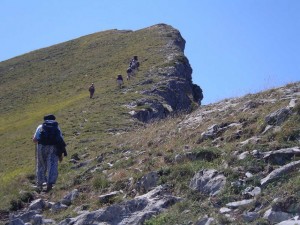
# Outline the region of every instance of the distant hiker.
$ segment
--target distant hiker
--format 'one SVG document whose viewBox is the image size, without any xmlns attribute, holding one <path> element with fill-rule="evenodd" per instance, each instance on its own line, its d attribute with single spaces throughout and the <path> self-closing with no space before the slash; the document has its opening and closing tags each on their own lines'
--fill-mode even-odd
<svg viewBox="0 0 300 225">
<path fill-rule="evenodd" d="M 90 96 L 90 98 L 94 98 L 93 97 L 95 90 L 94 84 L 93 82 L 89 88 Z"/>
<path fill-rule="evenodd" d="M 51 190 L 53 186 L 56 182 L 58 175 L 58 160 L 62 161 L 62 155 L 67 156 L 67 153 L 65 147 L 66 145 L 63 139 L 62 134 L 57 122 L 54 120 L 56 119 L 54 115 L 51 114 L 44 116 L 44 122 L 38 126 L 35 133 L 33 137 L 33 142 L 37 144 L 36 153 L 36 180 L 38 191 L 42 191 L 43 183 L 47 183 L 47 192 Z"/>
<path fill-rule="evenodd" d="M 133 71 L 129 66 L 127 70 L 126 69 L 127 75 L 127 80 L 130 80 L 132 78 L 130 77 L 134 74 L 132 74 L 133 72 Z"/>
<path fill-rule="evenodd" d="M 140 65 L 139 61 L 138 60 L 138 56 L 133 56 L 133 57 L 130 62 L 129 67 L 133 70 L 138 70 Z"/>
<path fill-rule="evenodd" d="M 120 89 L 121 88 L 122 88 L 123 83 L 123 79 L 122 75 L 118 75 L 117 78 L 117 83 Z"/>
</svg>

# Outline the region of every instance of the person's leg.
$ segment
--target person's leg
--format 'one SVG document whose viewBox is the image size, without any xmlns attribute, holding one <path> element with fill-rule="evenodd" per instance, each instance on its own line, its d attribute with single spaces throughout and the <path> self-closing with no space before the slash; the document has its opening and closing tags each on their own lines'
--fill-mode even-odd
<svg viewBox="0 0 300 225">
<path fill-rule="evenodd" d="M 117 81 L 119 88 L 121 88 L 122 82 L 121 80 L 117 80 Z"/>
<path fill-rule="evenodd" d="M 40 144 L 37 147 L 36 165 L 36 183 L 38 187 L 38 188 L 41 191 L 43 183 L 46 182 L 46 173 L 47 169 L 46 156 L 44 149 L 45 151 L 45 146 L 44 146 Z"/>
<path fill-rule="evenodd" d="M 47 191 L 50 191 L 52 188 L 53 184 L 55 184 L 58 176 L 58 157 L 56 154 L 56 147 L 54 146 L 49 146 L 49 149 L 47 159 L 48 174 L 47 185 Z"/>
</svg>

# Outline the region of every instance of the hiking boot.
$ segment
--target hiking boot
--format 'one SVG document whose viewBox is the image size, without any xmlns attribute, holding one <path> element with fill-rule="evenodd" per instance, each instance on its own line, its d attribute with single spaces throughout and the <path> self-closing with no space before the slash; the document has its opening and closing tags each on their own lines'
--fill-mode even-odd
<svg viewBox="0 0 300 225">
<path fill-rule="evenodd" d="M 43 186 L 41 185 L 37 185 L 39 186 L 36 186 L 35 190 L 37 193 L 41 193 L 43 189 Z"/>
<path fill-rule="evenodd" d="M 43 187 L 43 185 L 41 184 L 36 184 L 31 186 L 33 190 L 37 192 L 38 193 L 40 193 L 42 191 Z"/>
<path fill-rule="evenodd" d="M 47 187 L 46 192 L 48 192 L 52 190 L 53 186 L 52 184 L 47 184 Z"/>
</svg>

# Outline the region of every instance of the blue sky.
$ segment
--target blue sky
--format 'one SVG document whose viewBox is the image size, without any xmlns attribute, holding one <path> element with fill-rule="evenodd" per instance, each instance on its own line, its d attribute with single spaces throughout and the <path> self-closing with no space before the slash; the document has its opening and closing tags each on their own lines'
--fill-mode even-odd
<svg viewBox="0 0 300 225">
<path fill-rule="evenodd" d="M 110 29 L 122 29 L 138 30 L 159 23 L 166 23 L 179 30 L 186 41 L 185 53 L 188 58 L 193 69 L 193 82 L 197 84 L 203 89 L 204 95 L 203 103 L 207 104 L 231 97 L 236 97 L 283 85 L 300 80 L 300 0 L 294 0 L 139 0 L 53 0 L 49 1 L 33 0 L 0 0 L 0 62 L 5 60 L 40 48 L 46 47 L 82 36 L 93 33 Z"/>
</svg>

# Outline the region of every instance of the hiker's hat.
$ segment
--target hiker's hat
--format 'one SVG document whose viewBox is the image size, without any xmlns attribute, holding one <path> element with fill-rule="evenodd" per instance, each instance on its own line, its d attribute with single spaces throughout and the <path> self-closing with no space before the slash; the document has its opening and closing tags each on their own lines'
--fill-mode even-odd
<svg viewBox="0 0 300 225">
<path fill-rule="evenodd" d="M 55 120 L 56 118 L 53 114 L 49 114 L 49 115 L 44 116 L 44 120 Z"/>
</svg>

